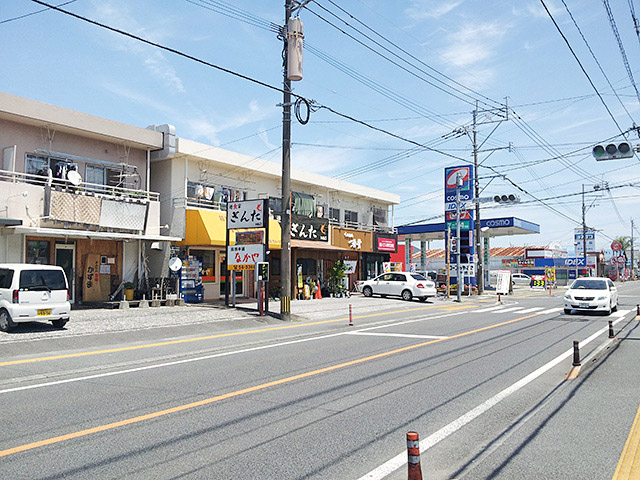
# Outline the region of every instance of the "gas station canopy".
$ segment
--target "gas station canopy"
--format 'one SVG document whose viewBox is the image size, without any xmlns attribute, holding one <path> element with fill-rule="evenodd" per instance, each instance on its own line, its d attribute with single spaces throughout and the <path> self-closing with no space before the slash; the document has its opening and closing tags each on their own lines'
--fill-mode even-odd
<svg viewBox="0 0 640 480">
<path fill-rule="evenodd" d="M 516 217 L 504 217 L 502 218 L 497 218 L 481 220 L 480 225 L 484 237 L 494 237 L 512 235 L 535 234 L 540 233 L 540 228 L 537 224 L 520 219 Z M 421 240 L 431 241 L 432 240 L 441 240 L 445 239 L 446 226 L 445 222 L 435 223 L 411 225 L 398 227 L 398 235 L 402 237 L 409 237 Z"/>
</svg>

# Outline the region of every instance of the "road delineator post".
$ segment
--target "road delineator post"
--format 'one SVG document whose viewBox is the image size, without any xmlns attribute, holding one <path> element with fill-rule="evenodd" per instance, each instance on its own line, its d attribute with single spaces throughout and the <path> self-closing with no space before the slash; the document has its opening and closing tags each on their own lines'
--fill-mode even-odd
<svg viewBox="0 0 640 480">
<path fill-rule="evenodd" d="M 352 304 L 349 304 L 349 326 L 354 326 L 352 312 Z"/>
<path fill-rule="evenodd" d="M 615 334 L 614 333 L 612 320 L 609 320 L 608 325 L 609 323 L 609 338 L 615 338 Z"/>
<path fill-rule="evenodd" d="M 636 311 L 637 316 L 640 316 L 640 304 L 638 304 L 637 307 L 637 313 Z"/>
<path fill-rule="evenodd" d="M 419 441 L 418 433 L 412 431 L 406 433 L 407 441 L 408 465 L 408 480 L 422 480 L 422 475 L 420 462 Z"/>
<path fill-rule="evenodd" d="M 574 341 L 573 344 L 573 361 L 572 365 L 575 366 L 581 366 L 579 348 L 579 341 Z"/>
</svg>

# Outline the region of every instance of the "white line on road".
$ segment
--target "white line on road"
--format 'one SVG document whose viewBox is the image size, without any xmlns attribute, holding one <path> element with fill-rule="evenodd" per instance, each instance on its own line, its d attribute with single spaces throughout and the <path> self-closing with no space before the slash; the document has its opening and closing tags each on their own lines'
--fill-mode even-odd
<svg viewBox="0 0 640 480">
<path fill-rule="evenodd" d="M 180 360 L 116 371 L 90 375 L 49 382 L 18 387 L 9 388 L 0 390 L 0 394 L 33 389 L 64 384 L 131 373 L 183 364 L 216 358 L 251 352 L 284 346 L 311 341 L 325 339 L 355 333 L 366 330 L 385 327 L 391 327 L 416 322 L 461 315 L 465 312 L 456 312 L 451 313 L 398 322 L 381 326 L 358 330 L 354 332 L 348 331 L 289 341 L 220 353 Z"/>
<path fill-rule="evenodd" d="M 516 307 L 512 307 L 494 311 L 494 312 L 491 313 L 500 313 L 513 312 L 517 311 L 519 312 L 517 313 L 522 313 L 518 311 L 522 309 L 524 308 L 520 306 Z"/>
<path fill-rule="evenodd" d="M 362 331 L 356 331 L 354 332 L 348 332 L 348 334 L 353 335 L 383 336 L 393 337 L 408 338 L 431 339 L 440 339 L 449 338 L 446 336 L 439 336 L 425 335 L 411 334 L 389 333 L 368 332 Z"/>
<path fill-rule="evenodd" d="M 559 308 L 554 308 L 538 312 L 540 314 L 548 314 L 558 312 L 564 309 L 562 308 L 564 307 L 557 307 Z"/>
<path fill-rule="evenodd" d="M 419 445 L 420 451 L 424 452 L 460 429 L 512 394 L 516 392 L 573 354 L 573 347 L 544 365 L 471 410 L 421 441 Z M 407 464 L 407 453 L 404 451 L 357 480 L 380 480 Z M 608 326 L 599 330 L 585 340 L 580 342 L 580 346 L 586 345 L 608 330 Z M 621 317 L 613 322 L 614 325 L 624 319 Z"/>
<path fill-rule="evenodd" d="M 504 305 L 500 305 L 498 306 L 497 306 L 486 308 L 475 310 L 474 310 L 470 313 L 477 313 L 494 311 L 506 308 L 506 306 Z"/>
<path fill-rule="evenodd" d="M 541 310 L 545 307 L 534 307 L 526 309 L 525 309 L 518 312 L 518 314 L 528 313 L 540 310 Z"/>
</svg>

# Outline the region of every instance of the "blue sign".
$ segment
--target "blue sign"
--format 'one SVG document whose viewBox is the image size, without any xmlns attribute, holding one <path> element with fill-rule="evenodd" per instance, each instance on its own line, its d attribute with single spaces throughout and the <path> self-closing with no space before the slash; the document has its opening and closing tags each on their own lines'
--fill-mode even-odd
<svg viewBox="0 0 640 480">
<path fill-rule="evenodd" d="M 583 257 L 569 257 L 567 258 L 558 258 L 554 259 L 554 266 L 561 267 L 586 267 L 586 259 Z"/>
<path fill-rule="evenodd" d="M 445 204 L 452 202 L 456 202 L 456 180 L 459 174 L 462 179 L 462 186 L 460 189 L 460 201 L 469 201 L 474 197 L 473 186 L 474 179 L 473 174 L 473 166 L 469 165 L 445 168 Z"/>
</svg>

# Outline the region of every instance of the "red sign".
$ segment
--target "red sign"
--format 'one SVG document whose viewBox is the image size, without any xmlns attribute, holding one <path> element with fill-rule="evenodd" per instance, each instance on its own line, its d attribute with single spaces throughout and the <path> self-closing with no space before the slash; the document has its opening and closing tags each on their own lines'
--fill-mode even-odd
<svg viewBox="0 0 640 480">
<path fill-rule="evenodd" d="M 461 210 L 460 213 L 460 220 L 467 220 L 471 219 L 470 211 L 468 210 Z M 456 211 L 450 211 L 446 212 L 446 220 L 449 221 L 456 221 Z"/>
<path fill-rule="evenodd" d="M 396 240 L 392 238 L 382 238 L 378 237 L 377 249 L 380 251 L 391 252 L 395 252 L 396 250 Z"/>
<path fill-rule="evenodd" d="M 612 250 L 617 252 L 622 250 L 622 246 L 621 242 L 617 241 L 613 241 L 611 244 L 611 248 Z"/>
</svg>

